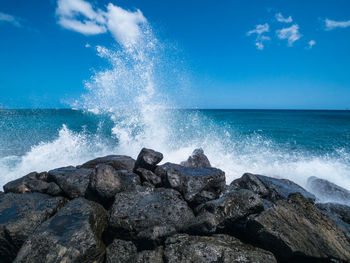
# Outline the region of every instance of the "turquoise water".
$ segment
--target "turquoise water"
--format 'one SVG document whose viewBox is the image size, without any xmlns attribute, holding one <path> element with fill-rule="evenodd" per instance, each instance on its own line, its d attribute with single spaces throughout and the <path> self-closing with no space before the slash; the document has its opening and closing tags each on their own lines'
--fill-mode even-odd
<svg viewBox="0 0 350 263">
<path fill-rule="evenodd" d="M 95 157 L 110 154 L 126 154 L 135 158 L 141 147 L 150 147 L 163 152 L 166 161 L 180 162 L 186 158 L 195 147 L 202 147 L 213 164 L 226 172 L 228 181 L 241 176 L 243 172 L 253 172 L 292 179 L 303 185 L 308 177 L 313 175 L 328 179 L 350 189 L 350 111 L 303 111 L 281 110 L 166 110 L 148 120 L 144 115 L 142 120 L 132 121 L 132 114 L 118 113 L 119 112 L 100 114 L 77 110 L 62 109 L 58 110 L 0 110 L 0 186 L 10 180 L 24 175 L 33 170 L 41 171 L 67 165 L 76 165 Z"/>
</svg>

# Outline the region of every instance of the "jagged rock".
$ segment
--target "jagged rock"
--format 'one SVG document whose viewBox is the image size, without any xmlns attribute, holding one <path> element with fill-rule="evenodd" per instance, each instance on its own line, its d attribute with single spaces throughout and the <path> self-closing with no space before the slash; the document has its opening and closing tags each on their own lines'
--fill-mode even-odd
<svg viewBox="0 0 350 263">
<path fill-rule="evenodd" d="M 135 163 L 134 171 L 135 169 L 135 171 L 140 168 L 143 168 L 152 171 L 154 171 L 157 165 L 163 158 L 163 154 L 159 152 L 157 152 L 151 149 L 143 148 L 139 154 Z"/>
<path fill-rule="evenodd" d="M 33 172 L 21 178 L 20 178 L 10 182 L 9 182 L 3 186 L 4 190 L 6 193 L 10 192 L 23 194 L 26 193 L 31 193 L 35 192 L 47 194 L 54 196 L 59 196 L 62 192 L 62 191 L 58 185 L 53 182 L 49 183 L 45 181 L 46 177 L 46 173 L 41 173 Z"/>
<path fill-rule="evenodd" d="M 14 263 L 54 263 L 63 262 L 67 263 L 76 262 L 103 262 L 105 247 L 101 240 L 101 236 L 106 223 L 107 214 L 102 206 L 94 202 L 81 198 L 76 198 L 68 203 L 68 204 L 52 217 L 41 225 L 27 240 L 19 251 Z"/>
<path fill-rule="evenodd" d="M 118 173 L 121 179 L 121 183 L 122 191 L 134 191 L 137 187 L 141 185 L 141 181 L 139 176 L 138 175 L 128 171 L 124 170 L 119 170 Z"/>
<path fill-rule="evenodd" d="M 148 249 L 156 247 L 161 244 L 162 244 L 166 237 L 170 236 L 176 233 L 177 232 L 176 228 L 172 225 L 163 225 L 159 226 L 155 226 L 142 231 L 137 234 L 137 238 L 139 246 L 140 246 L 144 249 Z"/>
<path fill-rule="evenodd" d="M 318 178 L 314 176 L 308 178 L 307 183 L 307 187 L 312 193 L 316 195 L 318 199 L 322 202 L 334 202 L 339 203 L 350 206 L 350 191 L 330 182 L 327 180 Z"/>
<path fill-rule="evenodd" d="M 115 170 L 127 170 L 132 173 L 135 164 L 135 160 L 132 158 L 128 156 L 120 155 L 108 155 L 108 156 L 97 158 L 89 161 L 78 167 L 79 168 L 95 168 L 96 165 L 100 164 L 104 164 L 112 166 Z"/>
<path fill-rule="evenodd" d="M 157 226 L 173 226 L 178 229 L 194 216 L 192 210 L 191 210 L 178 192 L 172 189 L 139 187 L 134 191 L 122 192 L 117 194 L 111 209 L 109 221 L 109 228 L 106 234 L 106 239 L 113 239 L 117 237 L 127 239 L 138 239 L 138 233 Z"/>
<path fill-rule="evenodd" d="M 201 205 L 196 208 L 196 214 L 206 213 L 210 213 L 214 214 L 217 220 L 219 227 L 223 227 L 235 223 L 235 221 L 243 219 L 252 214 L 260 212 L 264 210 L 263 202 L 258 195 L 245 189 L 224 194 L 221 198 L 207 202 Z"/>
<path fill-rule="evenodd" d="M 322 213 L 326 215 L 334 221 L 344 233 L 346 236 L 350 244 L 350 207 L 348 206 L 336 203 L 317 203 L 316 206 Z"/>
<path fill-rule="evenodd" d="M 118 172 L 112 166 L 104 164 L 100 164 L 95 167 L 95 172 L 91 174 L 89 184 L 89 189 L 91 194 L 89 194 L 89 199 L 93 200 L 98 202 L 106 207 L 110 206 L 114 200 L 114 195 L 122 190 L 122 185 L 121 178 Z"/>
<path fill-rule="evenodd" d="M 220 222 L 218 220 L 214 214 L 208 212 L 204 212 L 191 219 L 182 229 L 182 232 L 188 233 L 194 235 L 209 235 L 215 233 L 216 229 Z"/>
<path fill-rule="evenodd" d="M 138 263 L 163 263 L 163 249 L 162 247 L 158 247 L 154 250 L 145 250 L 140 252 L 136 255 L 136 259 L 135 262 Z"/>
<path fill-rule="evenodd" d="M 35 230 L 39 225 L 55 213 L 66 203 L 66 199 L 62 197 L 52 197 L 41 193 L 19 194 L 9 193 L 0 196 L 0 261 L 4 263 L 11 262 L 14 260 L 18 251 L 24 242 Z"/>
<path fill-rule="evenodd" d="M 203 149 L 201 148 L 197 149 L 195 149 L 192 154 L 188 159 L 187 161 L 181 162 L 181 165 L 187 167 L 196 167 L 207 168 L 211 168 L 211 165 L 208 158 L 207 157 L 204 153 Z"/>
<path fill-rule="evenodd" d="M 289 180 L 285 179 L 280 179 L 254 174 L 246 173 L 240 178 L 235 180 L 230 184 L 240 188 L 247 189 L 253 191 L 259 195 L 263 198 L 268 200 L 274 202 L 281 199 L 287 199 L 290 194 L 297 193 L 301 193 L 305 197 L 311 201 L 314 202 L 316 198 L 313 194 L 310 193 L 300 186 Z"/>
<path fill-rule="evenodd" d="M 244 244 L 237 239 L 233 237 L 225 235 L 215 235 L 210 237 L 204 236 L 189 236 L 185 234 L 178 234 L 168 238 L 165 243 L 164 254 L 165 262 L 170 263 L 185 263 L 189 262 L 194 263 L 216 262 L 255 263 L 276 263 L 277 261 L 271 253 L 258 248 L 256 248 L 250 245 Z"/>
<path fill-rule="evenodd" d="M 164 186 L 172 188 L 178 190 L 183 196 L 185 200 L 189 202 L 193 205 L 195 205 L 218 198 L 221 192 L 225 189 L 226 185 L 225 180 L 225 173 L 219 169 L 213 168 L 204 168 L 186 167 L 179 165 L 170 163 L 166 163 L 166 164 L 159 166 L 155 171 L 156 174 L 161 177 L 163 182 Z"/>
<path fill-rule="evenodd" d="M 106 252 L 106 263 L 121 263 L 134 262 L 137 252 L 137 247 L 132 243 L 134 242 L 116 239 L 107 247 Z"/>
<path fill-rule="evenodd" d="M 71 199 L 79 197 L 84 197 L 86 193 L 88 186 L 91 174 L 93 173 L 93 169 L 80 168 L 80 169 L 71 166 L 65 167 L 52 170 L 48 172 L 48 182 L 55 182 L 62 190 L 65 196 Z"/>
<path fill-rule="evenodd" d="M 139 175 L 141 179 L 142 182 L 147 182 L 155 186 L 160 186 L 162 182 L 161 178 L 157 175 L 151 171 L 143 168 L 139 168 L 135 170 L 135 173 Z"/>
<path fill-rule="evenodd" d="M 350 245 L 342 231 L 336 225 L 333 221 L 318 211 L 314 205 L 299 193 L 290 195 L 287 200 L 276 201 L 276 205 L 258 215 L 251 215 L 246 226 L 246 233 L 249 241 L 261 247 L 274 253 L 278 260 L 282 262 L 313 262 L 313 260 L 324 261 L 333 259 L 338 260 L 349 261 L 350 257 Z"/>
</svg>

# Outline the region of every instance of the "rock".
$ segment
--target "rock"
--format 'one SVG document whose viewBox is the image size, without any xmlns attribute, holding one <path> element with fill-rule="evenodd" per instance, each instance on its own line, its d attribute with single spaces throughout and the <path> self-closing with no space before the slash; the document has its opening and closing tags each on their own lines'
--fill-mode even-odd
<svg viewBox="0 0 350 263">
<path fill-rule="evenodd" d="M 163 263 L 163 249 L 162 247 L 158 247 L 154 250 L 145 250 L 140 252 L 136 255 L 136 259 L 135 262 L 138 263 Z"/>
<path fill-rule="evenodd" d="M 36 193 L 32 193 L 24 195 L 20 194 L 9 193 L 0 196 L 0 261 L 4 263 L 13 261 L 16 256 L 18 251 L 24 242 L 35 230 L 39 225 L 58 211 L 67 201 L 62 197 L 52 197 L 44 194 Z"/>
<path fill-rule="evenodd" d="M 350 259 L 350 245 L 342 231 L 336 225 L 333 221 L 318 211 L 314 205 L 299 193 L 290 195 L 287 200 L 276 201 L 276 205 L 258 215 L 251 215 L 246 226 L 246 232 L 250 242 L 274 253 L 277 259 L 282 262 L 313 262 L 313 260 L 319 262 L 327 261 L 333 259 L 347 261 Z"/>
<path fill-rule="evenodd" d="M 264 210 L 263 202 L 258 195 L 249 190 L 241 189 L 243 190 L 235 191 L 231 192 L 224 195 L 221 198 L 207 202 L 201 205 L 196 208 L 196 213 L 200 214 L 203 213 L 210 213 L 214 214 L 217 220 L 218 224 L 221 228 L 234 223 L 238 220 L 245 218 L 251 214 L 258 213 Z"/>
<path fill-rule="evenodd" d="M 246 173 L 240 178 L 235 180 L 230 184 L 237 186 L 235 187 L 251 190 L 259 195 L 263 198 L 268 200 L 274 202 L 281 199 L 287 199 L 290 194 L 297 193 L 301 193 L 305 197 L 311 201 L 314 202 L 316 198 L 314 195 L 306 191 L 305 189 L 291 181 L 286 179 L 280 179 L 254 174 Z"/>
<path fill-rule="evenodd" d="M 139 246 L 143 249 L 151 249 L 158 246 L 158 245 L 162 244 L 166 237 L 170 236 L 176 233 L 177 232 L 176 228 L 172 225 L 162 225 L 160 226 L 155 226 L 142 231 L 137 234 L 137 238 Z"/>
<path fill-rule="evenodd" d="M 191 219 L 182 229 L 182 233 L 183 232 L 194 235 L 210 235 L 216 232 L 217 227 L 220 223 L 214 214 L 208 212 L 204 212 Z"/>
<path fill-rule="evenodd" d="M 151 171 L 143 168 L 139 168 L 135 170 L 135 173 L 139 175 L 141 179 L 142 182 L 147 182 L 155 186 L 161 186 L 162 181 L 160 177 Z"/>
<path fill-rule="evenodd" d="M 14 262 L 19 263 L 30 262 L 43 263 L 63 262 L 67 263 L 74 262 L 103 262 L 105 247 L 101 240 L 101 236 L 105 226 L 107 214 L 103 207 L 100 205 L 82 198 L 76 198 L 70 202 L 56 214 L 44 223 L 29 237 L 20 250 Z"/>
<path fill-rule="evenodd" d="M 143 168 L 148 170 L 153 171 L 155 170 L 156 166 L 163 158 L 163 154 L 159 152 L 157 152 L 151 149 L 143 148 L 139 154 L 135 163 L 134 171 L 135 171 L 140 168 Z"/>
<path fill-rule="evenodd" d="M 181 162 L 181 165 L 187 167 L 192 167 L 207 168 L 211 168 L 211 165 L 209 161 L 202 148 L 198 148 L 200 149 L 195 149 L 192 154 L 188 159 L 187 161 Z"/>
<path fill-rule="evenodd" d="M 106 252 L 106 263 L 119 263 L 134 262 L 137 253 L 137 249 L 135 245 L 130 241 L 127 241 L 116 239 L 107 247 Z"/>
<path fill-rule="evenodd" d="M 131 172 L 129 172 L 125 170 L 119 170 L 118 173 L 121 179 L 121 183 L 122 191 L 134 191 L 137 187 L 141 185 L 141 181 L 139 176 L 138 175 Z"/>
<path fill-rule="evenodd" d="M 166 163 L 166 164 L 159 166 L 155 171 L 156 174 L 161 177 L 163 182 L 164 186 L 172 188 L 179 191 L 183 195 L 184 199 L 190 203 L 194 206 L 204 202 L 212 200 L 218 198 L 221 192 L 225 189 L 226 185 L 225 180 L 225 173 L 219 169 L 213 168 L 204 168 L 186 167 L 179 165 L 170 163 Z"/>
<path fill-rule="evenodd" d="M 79 197 L 84 197 L 86 193 L 88 186 L 90 177 L 93 172 L 93 169 L 80 168 L 80 169 L 71 166 L 65 167 L 52 170 L 48 172 L 48 182 L 55 182 L 62 190 L 65 196 L 71 199 Z"/>
<path fill-rule="evenodd" d="M 134 191 L 122 192 L 117 194 L 116 196 L 110 212 L 109 225 L 108 231 L 106 233 L 106 239 L 112 239 L 116 238 L 131 239 L 137 240 L 140 232 L 159 226 L 173 226 L 177 229 L 183 225 L 189 220 L 194 217 L 192 210 L 191 210 L 178 192 L 172 189 L 139 187 Z"/>
<path fill-rule="evenodd" d="M 95 172 L 91 174 L 89 184 L 90 195 L 90 199 L 98 202 L 106 207 L 110 206 L 113 203 L 115 194 L 122 190 L 122 180 L 119 173 L 112 166 L 104 164 L 100 164 L 95 167 Z"/>
<path fill-rule="evenodd" d="M 62 192 L 62 191 L 58 185 L 53 182 L 48 183 L 42 179 L 46 179 L 46 173 L 41 173 L 33 172 L 23 177 L 10 182 L 4 185 L 4 190 L 6 193 L 10 192 L 23 194 L 26 193 L 31 193 L 35 192 L 47 194 L 54 196 L 59 196 Z"/>
<path fill-rule="evenodd" d="M 268 263 L 277 262 L 273 255 L 269 252 L 254 247 L 250 245 L 244 244 L 237 239 L 233 237 L 225 235 L 214 235 L 210 237 L 204 236 L 189 236 L 185 234 L 178 234 L 168 238 L 165 243 L 164 254 L 165 262 L 170 263 L 185 263 L 189 262 L 194 263 L 216 262 L 255 263 Z"/>
<path fill-rule="evenodd" d="M 128 156 L 120 155 L 107 155 L 109 156 L 101 157 L 97 158 L 89 161 L 78 167 L 76 168 L 95 168 L 95 166 L 100 164 L 104 164 L 112 166 L 115 170 L 126 170 L 130 172 L 132 172 L 135 164 L 135 160 L 132 158 Z"/>
<path fill-rule="evenodd" d="M 336 203 L 317 203 L 316 206 L 321 212 L 333 220 L 344 233 L 346 236 L 350 244 L 350 207 L 348 206 Z"/>
<path fill-rule="evenodd" d="M 318 199 L 322 202 L 333 202 L 340 203 L 345 205 L 350 206 L 350 191 L 339 186 L 324 179 L 321 179 L 314 176 L 308 178 L 307 183 L 307 187 L 312 193 L 316 195 Z"/>
</svg>

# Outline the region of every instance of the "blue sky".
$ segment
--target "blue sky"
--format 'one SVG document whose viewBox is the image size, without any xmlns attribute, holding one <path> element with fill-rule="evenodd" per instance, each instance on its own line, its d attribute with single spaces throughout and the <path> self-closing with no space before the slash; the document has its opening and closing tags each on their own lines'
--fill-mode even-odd
<svg viewBox="0 0 350 263">
<path fill-rule="evenodd" d="M 88 80 L 94 70 L 100 70 L 108 66 L 106 61 L 97 56 L 94 47 L 98 45 L 114 47 L 123 29 L 114 28 L 97 15 L 102 12 L 104 18 L 114 14 L 107 9 L 108 4 L 128 10 L 127 14 L 134 14 L 129 23 L 141 23 L 144 17 L 150 23 L 157 37 L 160 41 L 176 48 L 174 61 L 179 61 L 179 66 L 188 80 L 183 88 L 187 90 L 186 106 L 204 108 L 241 108 L 338 109 L 350 108 L 350 1 L 345 0 L 301 1 L 297 0 L 289 1 L 235 1 L 229 0 L 215 1 L 203 0 L 199 1 L 111 0 L 59 0 L 77 2 L 78 9 L 91 5 L 90 13 L 82 13 L 71 16 L 67 8 L 57 12 L 58 2 L 54 0 L 1 0 L 0 5 L 0 104 L 6 107 L 37 108 L 68 107 L 62 102 L 77 97 L 84 92 L 84 80 Z M 76 26 L 75 21 L 89 21 L 82 27 Z"/>
</svg>

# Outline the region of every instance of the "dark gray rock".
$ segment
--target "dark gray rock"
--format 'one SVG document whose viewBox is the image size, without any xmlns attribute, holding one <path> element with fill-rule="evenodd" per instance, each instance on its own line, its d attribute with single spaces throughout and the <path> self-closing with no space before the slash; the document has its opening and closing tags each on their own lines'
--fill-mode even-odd
<svg viewBox="0 0 350 263">
<path fill-rule="evenodd" d="M 94 171 L 92 169 L 80 168 L 80 169 L 70 166 L 69 167 L 65 167 L 52 170 L 48 172 L 48 181 L 56 183 L 62 190 L 65 196 L 71 199 L 79 197 L 85 197 L 86 192 L 89 184 L 90 177 Z"/>
<path fill-rule="evenodd" d="M 135 169 L 135 171 L 140 168 L 143 168 L 152 171 L 154 171 L 157 165 L 163 158 L 163 154 L 159 152 L 157 152 L 151 149 L 143 148 L 139 154 L 135 163 L 134 171 Z"/>
<path fill-rule="evenodd" d="M 276 205 L 266 210 L 260 214 L 250 216 L 246 227 L 246 232 L 250 242 L 274 253 L 277 259 L 282 262 L 288 261 L 289 262 L 322 262 L 332 260 L 339 260 L 348 261 L 350 258 L 350 245 L 343 233 L 333 221 L 318 211 L 314 205 L 299 193 L 290 195 L 289 199 L 277 201 Z"/>
<path fill-rule="evenodd" d="M 170 163 L 166 163 L 166 164 L 159 166 L 155 171 L 156 174 L 162 178 L 163 183 L 165 187 L 169 187 L 177 190 L 183 195 L 184 199 L 190 203 L 194 206 L 204 202 L 209 201 L 215 199 L 219 197 L 221 192 L 225 189 L 226 185 L 225 180 L 225 173 L 219 169 L 213 168 L 204 168 L 186 167 L 179 165 Z"/>
<path fill-rule="evenodd" d="M 275 263 L 277 262 L 272 253 L 256 248 L 250 245 L 244 244 L 237 239 L 233 237 L 225 235 L 215 235 L 210 237 L 204 236 L 189 236 L 185 234 L 178 234 L 168 238 L 165 243 L 164 254 L 165 262 L 170 263 L 202 263 L 209 262 L 207 263 L 218 262 L 229 263 L 233 262 L 238 263 Z"/>
<path fill-rule="evenodd" d="M 108 231 L 106 233 L 106 238 L 109 239 L 120 238 L 137 240 L 140 232 L 159 226 L 173 226 L 178 229 L 194 216 L 192 211 L 188 206 L 179 193 L 172 189 L 139 187 L 134 191 L 122 192 L 117 194 L 113 205 L 110 212 L 109 225 Z"/>
<path fill-rule="evenodd" d="M 78 167 L 79 168 L 95 168 L 96 165 L 100 164 L 104 164 L 112 166 L 115 170 L 127 170 L 132 173 L 135 164 L 135 160 L 132 158 L 128 156 L 120 155 L 108 155 L 108 156 L 97 158 L 89 161 Z"/>
<path fill-rule="evenodd" d="M 259 196 L 253 192 L 242 188 L 242 190 L 230 192 L 222 196 L 221 198 L 207 202 L 201 205 L 196 208 L 196 214 L 206 213 L 210 213 L 214 214 L 218 222 L 218 226 L 222 228 L 229 225 L 233 224 L 238 220 L 240 220 L 252 214 L 258 213 L 264 210 L 263 202 Z"/>
<path fill-rule="evenodd" d="M 63 197 L 52 197 L 41 193 L 19 194 L 9 193 L 0 196 L 0 261 L 4 263 L 13 261 L 16 256 L 18 251 L 25 241 L 35 230 L 39 225 L 53 215 L 67 202 Z"/>
<path fill-rule="evenodd" d="M 141 181 L 139 176 L 137 174 L 124 170 L 119 170 L 118 173 L 120 177 L 121 181 L 122 192 L 123 191 L 134 191 L 137 187 L 141 185 Z"/>
<path fill-rule="evenodd" d="M 314 176 L 308 178 L 307 183 L 307 187 L 312 193 L 316 195 L 319 201 L 324 202 L 333 202 L 340 203 L 345 205 L 350 206 L 350 191 L 335 184 L 330 182 L 327 180 L 318 178 Z"/>
<path fill-rule="evenodd" d="M 346 236 L 350 244 L 350 207 L 348 206 L 336 203 L 317 203 L 316 206 L 321 212 L 333 220 L 344 233 Z"/>
<path fill-rule="evenodd" d="M 285 179 L 280 179 L 254 174 L 246 173 L 240 178 L 235 180 L 230 184 L 240 188 L 247 189 L 253 191 L 259 195 L 263 198 L 273 202 L 283 199 L 287 199 L 290 194 L 297 193 L 301 193 L 305 197 L 311 201 L 314 202 L 316 198 L 313 194 L 310 193 L 300 186 L 289 180 Z"/>
<path fill-rule="evenodd" d="M 62 191 L 58 185 L 53 182 L 49 183 L 45 181 L 46 177 L 46 173 L 41 173 L 33 172 L 21 178 L 20 178 L 10 182 L 4 185 L 4 190 L 7 194 L 9 192 L 16 193 L 20 193 L 22 194 L 27 193 L 31 193 L 35 192 L 47 194 L 54 196 L 59 196 L 62 192 Z"/>
<path fill-rule="evenodd" d="M 82 198 L 78 198 L 71 201 L 55 215 L 41 225 L 26 241 L 20 250 L 14 262 L 17 263 L 53 263 L 66 262 L 64 263 L 103 262 L 104 258 L 105 247 L 101 240 L 101 236 L 106 223 L 107 213 L 101 205 Z"/>
<path fill-rule="evenodd" d="M 142 231 L 137 234 L 137 238 L 139 246 L 143 249 L 151 249 L 156 247 L 162 244 L 167 237 L 172 235 L 176 233 L 178 231 L 177 230 L 174 225 L 162 225 L 158 226 L 154 226 Z"/>
<path fill-rule="evenodd" d="M 107 247 L 106 252 L 106 263 L 120 263 L 135 262 L 135 258 L 137 253 L 137 249 L 135 245 L 130 241 L 116 239 Z"/>
<path fill-rule="evenodd" d="M 193 235 L 209 235 L 215 233 L 220 222 L 218 220 L 214 214 L 208 212 L 204 212 L 191 219 L 187 224 L 183 226 L 182 231 L 183 232 Z"/>
<path fill-rule="evenodd" d="M 151 171 L 143 168 L 139 168 L 135 170 L 135 173 L 139 175 L 141 179 L 142 182 L 147 182 L 155 186 L 161 186 L 162 182 L 161 178 L 157 175 Z"/>
<path fill-rule="evenodd" d="M 181 162 L 181 165 L 187 167 L 196 167 L 207 168 L 211 168 L 211 165 L 208 158 L 207 157 L 204 153 L 203 149 L 201 148 L 197 149 L 195 149 L 192 154 L 188 159 L 187 161 Z"/>
<path fill-rule="evenodd" d="M 95 172 L 91 174 L 89 184 L 89 199 L 93 200 L 98 202 L 106 207 L 110 206 L 113 203 L 115 194 L 122 190 L 122 180 L 120 174 L 112 166 L 104 164 L 96 165 Z"/>
<path fill-rule="evenodd" d="M 138 263 L 163 263 L 163 249 L 162 247 L 158 247 L 154 250 L 145 250 L 140 252 L 136 255 L 136 259 L 135 262 Z"/>
</svg>

